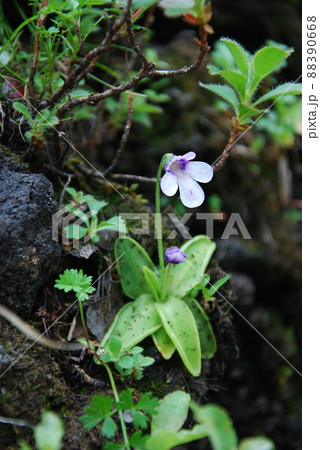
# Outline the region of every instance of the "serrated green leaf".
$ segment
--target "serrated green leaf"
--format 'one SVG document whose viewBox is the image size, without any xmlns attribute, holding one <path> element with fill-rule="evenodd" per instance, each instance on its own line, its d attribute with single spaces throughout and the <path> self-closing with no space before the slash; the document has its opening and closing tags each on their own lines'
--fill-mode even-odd
<svg viewBox="0 0 320 450">
<path fill-rule="evenodd" d="M 152 338 L 155 345 L 162 357 L 167 360 L 171 358 L 176 349 L 170 338 L 165 330 L 163 326 L 161 326 L 157 331 L 152 334 Z"/>
<path fill-rule="evenodd" d="M 121 339 L 123 349 L 129 349 L 140 342 L 161 327 L 161 321 L 155 308 L 155 303 L 151 294 L 144 294 L 135 301 L 127 304 L 118 312 L 111 326 L 101 341 L 100 347 L 103 347 L 104 345 L 112 335 L 117 336 Z"/>
<path fill-rule="evenodd" d="M 86 415 L 80 417 L 79 420 L 81 422 L 84 424 L 84 428 L 85 430 L 89 430 L 93 428 L 100 423 L 103 419 L 100 415 L 96 414 L 95 416 L 93 415 L 88 416 Z"/>
<path fill-rule="evenodd" d="M 246 106 L 242 104 L 240 107 L 239 120 L 239 122 L 240 124 L 244 124 L 251 120 L 252 116 L 254 116 L 258 114 L 263 114 L 263 112 L 265 111 Z"/>
<path fill-rule="evenodd" d="M 187 297 L 183 299 L 188 306 L 194 317 L 197 327 L 199 335 L 201 348 L 201 357 L 204 359 L 209 359 L 213 357 L 217 349 L 217 345 L 215 336 L 209 319 L 207 315 L 199 303 L 195 298 Z"/>
<path fill-rule="evenodd" d="M 108 342 L 108 347 L 112 354 L 118 355 L 121 351 L 122 347 L 122 344 L 121 339 L 116 336 L 111 336 L 110 340 Z"/>
<path fill-rule="evenodd" d="M 63 274 L 60 274 L 59 279 L 57 279 L 54 287 L 64 290 L 66 293 L 72 290 L 76 293 L 76 297 L 80 300 L 83 301 L 89 298 L 89 294 L 95 291 L 95 288 L 92 286 L 90 286 L 92 281 L 92 276 L 84 275 L 82 269 L 78 271 L 79 270 L 73 269 L 66 269 Z"/>
<path fill-rule="evenodd" d="M 264 78 L 272 72 L 290 55 L 291 51 L 286 51 L 281 48 L 274 46 L 267 46 L 256 52 L 253 58 L 252 63 L 252 77 L 249 82 L 247 97 L 249 99 L 251 98 L 259 84 Z"/>
<path fill-rule="evenodd" d="M 18 101 L 14 101 L 13 104 L 13 108 L 17 111 L 24 115 L 28 120 L 30 123 L 31 125 L 34 121 L 33 119 L 31 115 L 31 114 L 26 106 L 22 103 Z"/>
<path fill-rule="evenodd" d="M 215 84 L 204 84 L 201 82 L 199 82 L 199 85 L 209 90 L 217 95 L 222 98 L 231 105 L 237 117 L 239 115 L 239 111 L 240 103 L 238 98 L 235 92 L 231 87 L 223 85 Z"/>
<path fill-rule="evenodd" d="M 201 352 L 199 336 L 194 317 L 187 305 L 183 301 L 176 297 L 171 296 L 164 303 L 154 303 L 160 317 L 163 325 L 172 342 L 176 348 L 185 366 L 193 376 L 199 376 L 201 371 Z"/>
<path fill-rule="evenodd" d="M 143 358 L 140 363 L 139 362 L 140 367 L 147 367 L 151 365 L 155 362 L 155 359 L 151 357 L 143 357 Z M 140 355 L 134 355 L 137 356 L 142 356 Z"/>
<path fill-rule="evenodd" d="M 138 402 L 135 407 L 138 410 L 142 410 L 151 415 L 153 415 L 157 413 L 157 409 L 156 409 L 159 405 L 160 403 L 158 399 L 159 398 L 153 397 L 153 396 L 152 392 L 148 392 L 144 394 L 143 395 Z"/>
<path fill-rule="evenodd" d="M 210 441 L 212 446 L 216 450 L 237 450 L 237 437 L 233 427 L 232 422 L 226 410 L 219 406 L 211 404 L 203 406 L 198 406 L 195 402 L 191 401 L 190 406 L 193 411 L 195 419 L 199 424 L 203 426 Z"/>
<path fill-rule="evenodd" d="M 143 352 L 143 348 L 138 346 L 136 346 L 132 348 L 130 352 L 132 353 L 130 354 L 139 354 Z"/>
<path fill-rule="evenodd" d="M 232 55 L 239 69 L 242 73 L 244 75 L 248 78 L 249 72 L 249 66 L 250 54 L 237 42 L 231 39 L 225 38 L 219 40 L 224 43 L 228 48 Z"/>
<path fill-rule="evenodd" d="M 242 100 L 244 99 L 245 95 L 246 88 L 247 82 L 247 77 L 244 75 L 238 72 L 230 70 L 221 70 L 211 65 L 208 65 L 208 68 L 211 74 L 219 76 L 225 80 L 235 88 L 239 95 Z"/>
<path fill-rule="evenodd" d="M 129 440 L 129 444 L 136 450 L 145 450 L 145 442 L 148 437 L 148 435 L 143 435 L 142 431 L 140 430 L 133 433 Z"/>
<path fill-rule="evenodd" d="M 110 416 L 112 412 L 112 409 L 114 405 L 114 401 L 111 397 L 99 395 L 95 395 L 92 399 L 89 406 L 85 410 L 86 414 L 80 417 L 79 420 L 80 422 L 84 423 L 84 429 L 91 429 L 104 419 Z"/>
<path fill-rule="evenodd" d="M 256 437 L 252 437 L 243 439 L 240 441 L 238 450 L 275 450 L 275 446 L 273 442 L 273 441 L 266 437 L 262 436 L 258 436 Z"/>
<path fill-rule="evenodd" d="M 167 395 L 160 401 L 160 404 L 156 410 L 157 414 L 153 416 L 151 424 L 151 428 L 152 434 L 157 431 L 162 431 L 164 430 L 174 432 L 178 432 L 182 427 L 187 417 L 191 397 L 187 393 L 180 391 L 175 391 Z"/>
<path fill-rule="evenodd" d="M 122 411 L 127 410 L 133 410 L 134 408 L 134 406 L 132 396 L 132 389 L 126 389 L 120 393 L 119 398 L 120 399 L 117 405 Z"/>
<path fill-rule="evenodd" d="M 171 267 L 168 282 L 167 295 L 173 295 L 180 298 L 185 297 L 190 291 L 193 288 L 202 281 L 206 268 L 217 245 L 205 235 L 199 235 L 187 241 L 181 246 L 181 250 L 188 256 L 181 264 L 177 264 Z"/>
<path fill-rule="evenodd" d="M 117 365 L 123 369 L 131 369 L 133 366 L 133 359 L 131 356 L 127 355 L 125 355 L 118 360 Z"/>
<path fill-rule="evenodd" d="M 135 426 L 140 428 L 145 429 L 148 427 L 148 417 L 144 414 L 140 412 L 136 411 L 133 411 L 132 414 L 133 422 Z"/>
<path fill-rule="evenodd" d="M 118 238 L 115 243 L 115 258 L 117 261 L 117 270 L 119 275 L 122 288 L 125 294 L 130 298 L 135 299 L 143 294 L 149 293 L 149 288 L 145 280 L 142 269 L 145 266 L 154 272 L 156 270 L 154 265 L 149 256 L 141 246 L 134 239 L 127 237 L 122 238 Z"/>
<path fill-rule="evenodd" d="M 107 438 L 110 439 L 114 437 L 116 433 L 117 429 L 117 426 L 114 420 L 110 417 L 109 417 L 105 419 L 102 426 L 101 431 L 102 436 Z"/>
<path fill-rule="evenodd" d="M 301 95 L 302 93 L 302 84 L 300 83 L 285 83 L 283 84 L 278 86 L 270 91 L 266 94 L 261 97 L 253 103 L 253 106 L 257 105 L 265 101 L 270 100 L 274 100 L 286 95 Z"/>
<path fill-rule="evenodd" d="M 114 403 L 114 401 L 111 397 L 107 396 L 100 395 L 96 395 L 94 396 L 93 396 L 89 407 L 85 409 L 86 413 L 89 408 L 90 408 L 95 410 L 104 416 L 106 416 L 110 414 Z"/>
</svg>

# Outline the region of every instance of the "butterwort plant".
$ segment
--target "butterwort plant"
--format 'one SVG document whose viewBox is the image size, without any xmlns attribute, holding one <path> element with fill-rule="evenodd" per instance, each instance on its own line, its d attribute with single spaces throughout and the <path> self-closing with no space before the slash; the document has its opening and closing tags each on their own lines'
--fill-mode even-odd
<svg viewBox="0 0 320 450">
<path fill-rule="evenodd" d="M 184 243 L 181 248 L 171 247 L 164 254 L 163 249 L 162 229 L 160 209 L 160 188 L 167 195 L 174 195 L 179 188 L 181 200 L 186 206 L 192 207 L 199 206 L 204 200 L 204 194 L 198 182 L 210 182 L 214 172 L 208 163 L 192 161 L 196 155 L 193 151 L 181 156 L 167 154 L 162 158 L 158 171 L 156 187 L 156 223 L 159 260 L 159 266 L 155 265 L 142 246 L 129 236 L 121 236 L 115 243 L 115 257 L 118 262 L 117 269 L 124 294 L 132 300 L 121 309 L 101 342 L 101 348 L 107 347 L 109 340 L 114 336 L 119 337 L 124 348 L 131 348 L 150 335 L 157 349 L 165 359 L 169 359 L 177 350 L 185 366 L 192 375 L 199 376 L 201 371 L 201 358 L 210 359 L 216 352 L 216 339 L 208 317 L 194 295 L 200 290 L 195 288 L 202 285 L 207 266 L 217 245 L 205 235 L 198 235 Z M 161 176 L 164 168 L 165 174 Z"/>
</svg>

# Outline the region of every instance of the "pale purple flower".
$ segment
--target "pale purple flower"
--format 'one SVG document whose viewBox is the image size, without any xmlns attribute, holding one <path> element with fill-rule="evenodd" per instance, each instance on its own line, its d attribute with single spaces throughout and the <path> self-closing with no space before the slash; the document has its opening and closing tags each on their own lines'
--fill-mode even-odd
<svg viewBox="0 0 320 450">
<path fill-rule="evenodd" d="M 178 264 L 184 261 L 184 259 L 188 256 L 177 247 L 170 247 L 165 253 L 166 260 L 170 263 L 174 264 Z"/>
<path fill-rule="evenodd" d="M 162 177 L 160 186 L 163 193 L 168 196 L 173 196 L 179 188 L 180 197 L 183 204 L 189 208 L 193 208 L 201 205 L 205 198 L 203 190 L 197 182 L 207 183 L 213 178 L 213 169 L 209 164 L 199 161 L 191 161 L 197 155 L 192 151 L 185 154 L 186 155 L 173 156 L 168 163 L 164 165 L 165 175 Z"/>
</svg>

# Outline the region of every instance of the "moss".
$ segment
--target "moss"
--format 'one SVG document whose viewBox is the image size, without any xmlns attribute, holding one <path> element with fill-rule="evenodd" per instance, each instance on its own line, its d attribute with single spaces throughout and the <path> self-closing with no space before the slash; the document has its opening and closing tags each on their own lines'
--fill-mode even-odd
<svg viewBox="0 0 320 450">
<path fill-rule="evenodd" d="M 71 449 L 80 449 L 92 448 L 88 443 L 81 424 L 76 420 L 83 412 L 82 404 L 86 401 L 87 395 L 80 399 L 66 383 L 64 377 L 59 366 L 55 360 L 56 353 L 45 348 L 34 346 L 28 350 L 29 345 L 21 335 L 3 321 L 1 325 L 2 333 L 0 339 L 0 370 L 3 374 L 1 378 L 2 392 L 0 399 L 0 415 L 5 417 L 18 418 L 37 424 L 40 420 L 42 412 L 46 410 L 53 410 L 63 419 L 66 432 L 66 439 L 71 444 L 65 447 Z M 19 440 L 24 440 L 30 443 L 33 439 L 33 433 L 30 428 L 7 425 L 0 426 L 0 439 L 2 447 L 7 449 L 16 448 Z M 10 336 L 11 342 L 7 343 L 7 336 Z"/>
</svg>

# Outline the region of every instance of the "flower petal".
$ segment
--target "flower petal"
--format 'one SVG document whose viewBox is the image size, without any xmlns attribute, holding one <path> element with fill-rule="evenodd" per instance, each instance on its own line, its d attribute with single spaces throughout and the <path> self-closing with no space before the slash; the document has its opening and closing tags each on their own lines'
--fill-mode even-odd
<svg viewBox="0 0 320 450">
<path fill-rule="evenodd" d="M 180 157 L 178 156 L 174 156 L 174 154 L 168 162 L 167 160 L 167 162 L 164 167 L 165 167 L 165 170 L 169 170 L 172 164 L 176 161 L 180 159 Z"/>
<path fill-rule="evenodd" d="M 186 174 L 187 174 L 195 180 L 199 182 L 208 183 L 206 182 L 212 181 L 211 180 L 213 176 L 213 168 L 208 164 L 204 162 L 193 162 L 193 161 L 188 163 L 185 170 Z"/>
<path fill-rule="evenodd" d="M 183 204 L 188 207 L 192 208 L 200 206 L 203 202 L 205 198 L 204 192 L 198 183 L 189 177 L 185 176 L 186 177 L 179 177 L 179 187 L 180 197 Z"/>
<path fill-rule="evenodd" d="M 172 196 L 177 192 L 178 188 L 178 184 L 177 179 L 175 175 L 169 172 L 166 172 L 164 176 L 161 179 L 160 186 L 163 193 L 168 196 Z"/>
<path fill-rule="evenodd" d="M 181 159 L 188 161 L 194 159 L 196 157 L 196 153 L 192 151 L 191 151 L 187 153 L 186 154 L 181 156 Z"/>
</svg>

